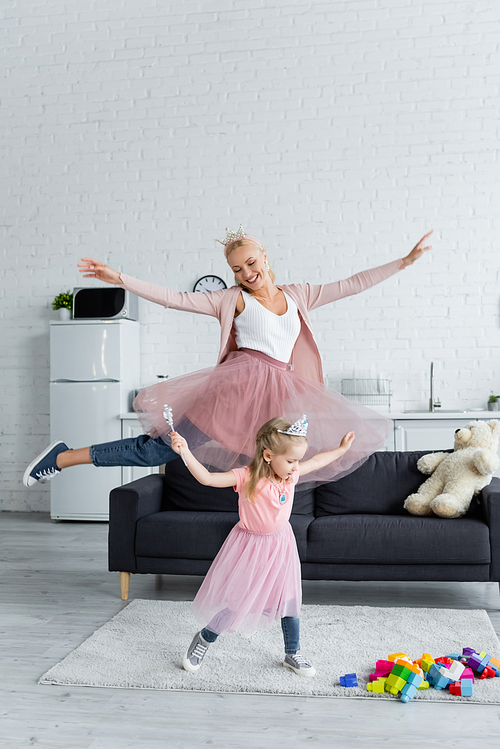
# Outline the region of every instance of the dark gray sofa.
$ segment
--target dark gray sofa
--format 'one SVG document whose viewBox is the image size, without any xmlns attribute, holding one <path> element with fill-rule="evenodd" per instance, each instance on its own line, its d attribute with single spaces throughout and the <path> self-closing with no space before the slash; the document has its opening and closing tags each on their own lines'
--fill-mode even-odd
<svg viewBox="0 0 500 749">
<path fill-rule="evenodd" d="M 416 491 L 425 478 L 416 468 L 417 459 L 427 452 L 380 452 L 374 454 L 357 470 L 345 478 L 313 489 L 297 490 L 291 520 L 302 564 L 302 578 L 314 580 L 500 581 L 500 479 L 495 478 L 473 502 L 467 514 L 459 519 L 443 519 L 435 516 L 419 517 L 409 515 L 403 508 L 404 498 Z M 228 533 L 238 521 L 237 496 L 233 489 L 215 489 L 197 484 L 179 458 L 167 464 L 165 474 L 151 475 L 115 489 L 110 494 L 109 546 L 109 570 L 121 572 L 122 599 L 127 599 L 130 573 L 205 575 Z"/>
</svg>

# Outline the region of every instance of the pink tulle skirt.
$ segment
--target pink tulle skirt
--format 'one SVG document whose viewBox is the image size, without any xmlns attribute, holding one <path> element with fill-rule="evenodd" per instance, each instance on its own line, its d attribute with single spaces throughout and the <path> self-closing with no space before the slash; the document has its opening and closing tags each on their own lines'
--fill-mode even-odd
<svg viewBox="0 0 500 749">
<path fill-rule="evenodd" d="M 145 433 L 157 438 L 162 437 L 168 445 L 170 428 L 163 417 L 164 404 L 169 405 L 173 411 L 174 427 L 187 441 L 193 454 L 210 470 L 225 471 L 249 464 L 255 450 L 255 437 L 260 427 L 271 418 L 282 416 L 294 422 L 305 413 L 308 419 L 308 448 L 304 460 L 313 455 L 337 447 L 346 431 L 355 431 L 356 438 L 350 450 L 330 465 L 305 477 L 306 483 L 321 484 L 346 475 L 361 465 L 369 455 L 382 447 L 392 427 L 392 422 L 382 415 L 344 397 L 320 383 L 306 378 L 288 369 L 287 365 L 257 351 L 243 349 L 232 352 L 222 364 L 150 386 L 140 391 L 133 404 Z"/>
<path fill-rule="evenodd" d="M 288 521 L 285 526 L 277 532 L 266 534 L 254 533 L 243 528 L 238 524 L 232 529 L 213 562 L 193 602 L 193 609 L 200 623 L 218 634 L 234 631 L 252 632 L 259 628 L 269 628 L 275 619 L 287 616 L 298 617 L 301 605 L 301 569 L 294 533 Z"/>
</svg>

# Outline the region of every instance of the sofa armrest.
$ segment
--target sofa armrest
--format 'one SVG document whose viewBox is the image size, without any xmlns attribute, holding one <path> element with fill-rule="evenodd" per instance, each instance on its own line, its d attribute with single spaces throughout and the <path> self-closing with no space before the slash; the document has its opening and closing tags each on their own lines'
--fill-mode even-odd
<svg viewBox="0 0 500 749">
<path fill-rule="evenodd" d="M 489 485 L 483 489 L 479 498 L 480 505 L 482 506 L 489 528 L 490 536 L 491 558 L 491 567 L 490 580 L 500 582 L 500 478 L 494 477 Z"/>
<path fill-rule="evenodd" d="M 108 565 L 109 571 L 136 572 L 135 540 L 137 522 L 140 518 L 161 511 L 165 477 L 160 474 L 152 474 L 112 490 L 110 494 L 109 513 L 108 558 Z"/>
</svg>

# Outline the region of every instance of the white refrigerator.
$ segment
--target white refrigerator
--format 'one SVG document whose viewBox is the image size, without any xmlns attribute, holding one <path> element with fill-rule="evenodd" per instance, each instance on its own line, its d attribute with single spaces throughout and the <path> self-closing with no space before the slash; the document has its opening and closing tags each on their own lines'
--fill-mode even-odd
<svg viewBox="0 0 500 749">
<path fill-rule="evenodd" d="M 66 322 L 53 321 L 50 325 L 50 429 L 51 441 L 62 440 L 72 449 L 121 439 L 121 425 L 120 414 L 130 410 L 132 393 L 140 386 L 140 323 L 128 320 L 95 321 L 91 320 L 71 320 Z M 91 464 L 65 469 L 51 481 L 51 518 L 58 520 L 81 520 L 104 521 L 109 519 L 109 492 L 121 484 L 121 467 L 95 467 Z"/>
</svg>

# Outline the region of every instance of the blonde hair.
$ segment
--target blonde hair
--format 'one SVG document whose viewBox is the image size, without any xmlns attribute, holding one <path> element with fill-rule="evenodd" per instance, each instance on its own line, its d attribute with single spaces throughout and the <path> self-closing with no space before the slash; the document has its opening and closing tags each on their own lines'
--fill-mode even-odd
<svg viewBox="0 0 500 749">
<path fill-rule="evenodd" d="M 225 252 L 226 252 L 226 258 L 229 264 L 229 256 L 231 252 L 240 247 L 244 246 L 249 243 L 253 244 L 259 248 L 261 254 L 267 253 L 266 249 L 263 245 L 257 244 L 254 240 L 242 238 L 243 239 L 236 240 L 227 245 Z M 269 270 L 268 273 L 270 277 L 273 284 L 275 280 L 275 274 L 268 259 Z M 254 294 L 253 290 L 241 285 L 244 290 L 250 294 Z M 238 286 L 239 283 L 235 276 L 235 282 Z"/>
<path fill-rule="evenodd" d="M 287 430 L 292 424 L 292 422 L 282 417 L 275 417 L 264 424 L 259 430 L 256 437 L 256 450 L 252 461 L 249 466 L 250 475 L 246 487 L 246 496 L 249 501 L 254 503 L 254 498 L 256 487 L 261 478 L 272 478 L 273 474 L 272 468 L 264 459 L 263 454 L 266 449 L 276 455 L 281 455 L 285 453 L 288 447 L 292 444 L 307 444 L 306 438 L 301 436 L 283 434 L 277 430 Z"/>
</svg>

